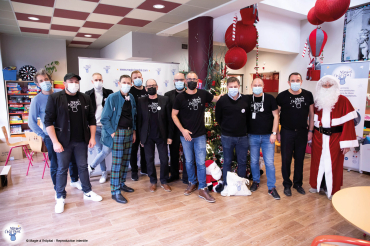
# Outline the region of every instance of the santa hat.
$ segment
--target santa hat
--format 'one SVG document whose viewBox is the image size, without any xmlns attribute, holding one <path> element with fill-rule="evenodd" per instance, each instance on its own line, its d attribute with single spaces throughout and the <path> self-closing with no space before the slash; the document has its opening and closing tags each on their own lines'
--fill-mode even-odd
<svg viewBox="0 0 370 246">
<path fill-rule="evenodd" d="M 326 75 L 322 77 L 317 83 L 316 87 L 316 91 L 319 91 L 321 89 L 322 85 L 327 83 L 328 82 L 332 85 L 333 85 L 338 88 L 340 87 L 340 82 L 338 78 L 332 75 Z"/>
</svg>

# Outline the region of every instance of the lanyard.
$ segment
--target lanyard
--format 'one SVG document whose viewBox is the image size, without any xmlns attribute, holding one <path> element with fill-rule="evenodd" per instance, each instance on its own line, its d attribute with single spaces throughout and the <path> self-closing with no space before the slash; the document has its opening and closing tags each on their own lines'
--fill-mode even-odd
<svg viewBox="0 0 370 246">
<path fill-rule="evenodd" d="M 264 94 L 263 92 L 262 99 L 262 106 L 259 111 L 262 112 L 264 111 L 264 105 L 263 107 L 264 103 Z M 254 98 L 254 93 L 253 96 L 253 105 L 255 105 Z M 254 112 L 256 112 L 255 109 L 254 107 Z"/>
</svg>

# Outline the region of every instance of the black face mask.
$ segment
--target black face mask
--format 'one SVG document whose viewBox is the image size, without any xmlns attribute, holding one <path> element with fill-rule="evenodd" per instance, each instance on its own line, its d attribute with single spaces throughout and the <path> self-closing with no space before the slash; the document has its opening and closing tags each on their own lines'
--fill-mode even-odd
<svg viewBox="0 0 370 246">
<path fill-rule="evenodd" d="M 148 88 L 148 91 L 147 91 L 149 95 L 154 95 L 158 92 L 157 91 L 155 87 Z"/>
<path fill-rule="evenodd" d="M 189 90 L 193 90 L 197 88 L 197 82 L 193 81 L 189 81 L 188 83 L 187 81 L 187 86 Z"/>
</svg>

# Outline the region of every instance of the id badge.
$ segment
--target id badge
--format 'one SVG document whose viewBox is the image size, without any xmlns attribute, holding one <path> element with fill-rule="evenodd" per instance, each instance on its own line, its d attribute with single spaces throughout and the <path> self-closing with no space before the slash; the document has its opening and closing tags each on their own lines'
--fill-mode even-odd
<svg viewBox="0 0 370 246">
<path fill-rule="evenodd" d="M 254 111 L 252 114 L 252 119 L 256 119 L 256 113 Z"/>
</svg>

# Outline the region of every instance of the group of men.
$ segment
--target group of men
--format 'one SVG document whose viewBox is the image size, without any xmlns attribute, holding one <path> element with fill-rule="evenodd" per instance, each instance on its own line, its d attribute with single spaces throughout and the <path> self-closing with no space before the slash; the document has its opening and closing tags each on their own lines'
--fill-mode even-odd
<svg viewBox="0 0 370 246">
<path fill-rule="evenodd" d="M 66 74 L 64 78 L 65 89 L 54 94 L 51 78 L 42 68 L 33 78 L 42 91 L 32 101 L 30 110 L 29 125 L 32 130 L 43 138 L 49 153 L 51 174 L 56 194 L 55 213 L 62 213 L 64 209 L 68 167 L 71 175 L 71 186 L 83 190 L 85 200 L 101 201 L 102 197 L 91 191 L 90 176 L 99 164 L 102 172 L 99 182 L 104 183 L 108 179 L 105 158 L 112 152 L 112 164 L 110 182 L 112 198 L 119 203 L 127 203 L 121 192 L 134 192 L 133 188 L 128 187 L 125 183 L 129 164 L 131 165 L 131 179 L 138 181 L 137 153 L 140 147 L 141 161 L 141 173 L 149 176 L 150 183 L 149 192 L 156 192 L 158 182 L 154 160 L 155 146 L 157 146 L 160 163 L 160 172 L 159 179 L 162 187 L 166 192 L 171 192 L 170 182 L 179 179 L 179 149 L 181 141 L 185 158 L 185 166 L 183 170 L 183 182 L 188 185 L 183 195 L 189 195 L 198 190 L 198 196 L 209 202 L 215 202 L 206 185 L 206 131 L 204 119 L 206 104 L 216 102 L 216 120 L 221 128 L 221 138 L 224 155 L 223 174 L 223 189 L 227 189 L 227 172 L 231 170 L 231 164 L 235 152 L 238 165 L 237 172 L 240 177 L 246 177 L 247 153 L 250 148 L 253 183 L 250 189 L 254 192 L 258 189 L 260 182 L 259 157 L 261 148 L 266 169 L 268 192 L 274 199 L 280 199 L 275 184 L 274 148 L 276 140 L 281 141 L 282 167 L 284 194 L 290 197 L 292 185 L 300 194 L 305 194 L 302 184 L 303 174 L 303 161 L 307 143 L 314 139 L 313 148 L 320 149 L 312 156 L 311 181 L 311 192 L 327 191 L 329 197 L 341 188 L 340 168 L 337 163 L 341 161 L 343 167 L 343 157 L 331 157 L 333 168 L 328 167 L 327 158 L 330 158 L 330 152 L 342 148 L 342 156 L 356 144 L 352 141 L 354 128 L 349 117 L 337 119 L 336 128 L 326 118 L 331 116 L 330 111 L 338 100 L 347 107 L 348 112 L 354 111 L 348 100 L 338 94 L 339 85 L 334 78 L 319 80 L 317 93 L 326 88 L 325 93 L 330 94 L 330 88 L 336 89 L 337 101 L 328 103 L 328 100 L 317 99 L 314 110 L 314 101 L 312 93 L 301 88 L 302 78 L 299 73 L 292 73 L 289 77 L 289 89 L 280 93 L 275 100 L 273 96 L 263 92 L 263 80 L 257 78 L 252 81 L 253 95 L 241 95 L 240 90 L 240 81 L 234 77 L 227 78 L 228 95 L 215 96 L 208 92 L 198 88 L 198 76 L 194 71 L 186 74 L 179 73 L 174 76 L 175 89 L 166 93 L 165 96 L 158 95 L 158 83 L 153 79 L 148 79 L 143 87 L 143 77 L 140 71 L 135 71 L 130 75 L 122 75 L 118 83 L 120 90 L 116 92 L 103 87 L 103 79 L 101 74 L 95 72 L 92 77 L 93 88 L 85 93 L 79 92 L 80 77 L 72 73 Z M 94 148 L 98 154 L 89 166 L 87 163 L 88 148 Z M 293 183 L 290 179 L 292 157 L 294 157 L 294 172 Z M 171 165 L 169 170 L 168 163 L 168 144 L 170 148 Z M 329 141 L 338 141 L 337 147 L 329 147 Z M 44 126 L 42 130 L 37 124 L 38 116 Z M 344 130 L 352 132 L 345 139 Z M 336 137 L 324 138 L 328 132 Z M 318 133 L 313 136 L 314 127 Z M 281 127 L 279 132 L 279 112 Z"/>
</svg>

